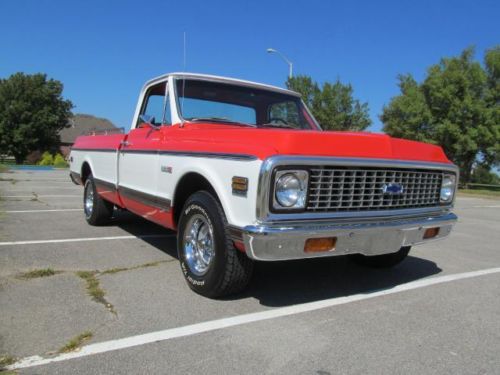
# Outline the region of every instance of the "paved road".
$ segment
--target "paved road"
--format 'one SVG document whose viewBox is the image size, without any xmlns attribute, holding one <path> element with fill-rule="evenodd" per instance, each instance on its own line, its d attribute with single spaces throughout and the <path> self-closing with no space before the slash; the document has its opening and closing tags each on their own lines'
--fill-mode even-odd
<svg viewBox="0 0 500 375">
<path fill-rule="evenodd" d="M 23 358 L 37 355 L 62 361 L 43 364 L 43 358 L 37 358 L 33 366 L 18 370 L 20 374 L 199 373 L 359 374 L 374 373 L 439 373 L 500 374 L 500 200 L 459 197 L 456 212 L 461 219 L 450 239 L 415 248 L 405 262 L 393 270 L 372 270 L 355 265 L 345 258 L 257 264 L 255 276 L 249 288 L 244 294 L 217 301 L 203 298 L 191 292 L 183 280 L 176 257 L 174 234 L 122 211 L 110 225 L 98 228 L 87 226 L 80 210 L 82 189 L 68 181 L 67 171 L 20 171 L 0 174 L 1 213 L 0 218 L 0 354 Z M 96 302 L 87 294 L 85 281 L 76 274 L 80 271 L 94 271 L 105 299 Z M 71 339 L 85 331 L 93 333 L 82 350 L 62 356 L 54 354 Z M 22 279 L 20 273 L 49 267 L 61 272 L 49 277 Z"/>
</svg>

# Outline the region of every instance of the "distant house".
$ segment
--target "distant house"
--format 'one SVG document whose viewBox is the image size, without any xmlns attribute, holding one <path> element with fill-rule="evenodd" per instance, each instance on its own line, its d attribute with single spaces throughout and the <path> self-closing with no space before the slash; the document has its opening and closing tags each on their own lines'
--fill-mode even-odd
<svg viewBox="0 0 500 375">
<path fill-rule="evenodd" d="M 69 154 L 70 148 L 73 144 L 76 138 L 81 135 L 96 133 L 103 134 L 108 133 L 114 133 L 120 130 L 112 122 L 106 119 L 84 114 L 75 114 L 70 120 L 71 126 L 61 130 L 60 135 L 60 151 L 65 158 Z"/>
</svg>

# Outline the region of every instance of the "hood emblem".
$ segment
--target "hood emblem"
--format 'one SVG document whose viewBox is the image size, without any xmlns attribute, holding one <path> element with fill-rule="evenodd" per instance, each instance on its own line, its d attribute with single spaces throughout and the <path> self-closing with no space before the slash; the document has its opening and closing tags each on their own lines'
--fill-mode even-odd
<svg viewBox="0 0 500 375">
<path fill-rule="evenodd" d="M 403 185 L 396 183 L 389 183 L 383 185 L 381 190 L 384 195 L 401 195 L 404 193 L 404 189 Z"/>
</svg>

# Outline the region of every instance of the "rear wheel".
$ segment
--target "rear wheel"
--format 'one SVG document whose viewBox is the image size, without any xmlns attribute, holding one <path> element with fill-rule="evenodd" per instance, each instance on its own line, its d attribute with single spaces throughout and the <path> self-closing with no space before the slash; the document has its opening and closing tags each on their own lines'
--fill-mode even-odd
<svg viewBox="0 0 500 375">
<path fill-rule="evenodd" d="M 96 226 L 106 224 L 111 219 L 113 212 L 114 205 L 111 203 L 103 199 L 97 192 L 94 180 L 92 175 L 89 175 L 85 183 L 84 190 L 83 204 L 86 221 L 91 225 Z"/>
<path fill-rule="evenodd" d="M 356 263 L 375 268 L 388 268 L 393 267 L 397 265 L 403 261 L 407 256 L 412 246 L 407 246 L 400 249 L 400 250 L 394 253 L 374 256 L 365 256 L 360 254 L 356 254 L 351 257 Z"/>
<path fill-rule="evenodd" d="M 246 287 L 252 275 L 253 263 L 245 254 L 235 249 L 227 229 L 227 222 L 222 208 L 217 200 L 209 192 L 201 191 L 192 195 L 185 204 L 179 221 L 177 243 L 178 241 L 178 254 L 182 272 L 190 288 L 201 295 L 212 298 L 219 297 L 239 292 Z"/>
</svg>

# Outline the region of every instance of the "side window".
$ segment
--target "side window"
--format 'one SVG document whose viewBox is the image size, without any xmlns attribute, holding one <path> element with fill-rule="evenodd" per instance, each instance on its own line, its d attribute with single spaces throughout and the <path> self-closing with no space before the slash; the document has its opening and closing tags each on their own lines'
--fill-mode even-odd
<svg viewBox="0 0 500 375">
<path fill-rule="evenodd" d="M 286 101 L 272 104 L 269 108 L 268 113 L 268 123 L 284 124 L 295 127 L 301 128 L 301 124 L 300 117 L 297 104 L 292 101 Z"/>
<path fill-rule="evenodd" d="M 165 96 L 166 83 L 165 82 L 152 87 L 147 91 L 145 96 L 141 111 L 141 115 L 146 115 L 154 118 L 153 124 L 156 125 L 169 124 L 171 124 L 171 119 L 170 108 L 168 100 Z M 139 117 L 137 126 L 142 122 Z"/>
</svg>

